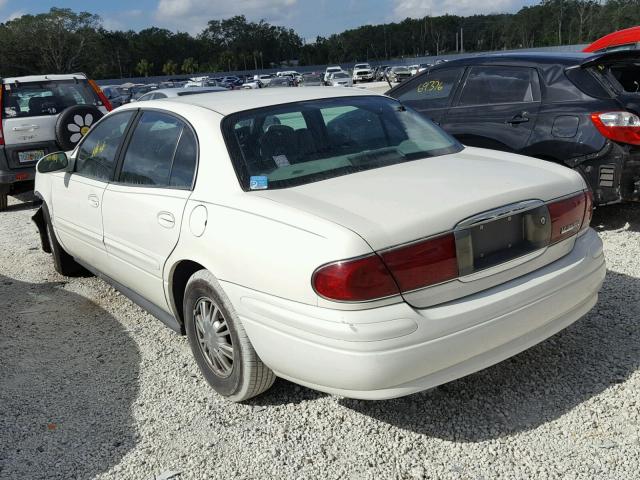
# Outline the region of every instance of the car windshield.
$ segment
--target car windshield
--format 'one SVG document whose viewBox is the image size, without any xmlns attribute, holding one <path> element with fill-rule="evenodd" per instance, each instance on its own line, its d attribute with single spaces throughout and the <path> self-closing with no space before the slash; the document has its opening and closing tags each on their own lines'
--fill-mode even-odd
<svg viewBox="0 0 640 480">
<path fill-rule="evenodd" d="M 398 73 L 404 73 L 408 72 L 408 69 L 405 67 L 394 67 L 392 70 L 393 72 Z"/>
<path fill-rule="evenodd" d="M 347 73 L 340 72 L 338 73 L 333 74 L 333 78 L 339 79 L 344 78 L 349 78 L 349 75 L 345 74 Z"/>
<path fill-rule="evenodd" d="M 341 69 L 336 67 L 337 68 L 328 68 L 327 71 L 328 73 L 332 73 L 341 71 Z"/>
<path fill-rule="evenodd" d="M 405 108 L 396 100 L 380 96 L 357 96 L 314 100 L 267 107 L 232 114 L 223 120 L 223 132 L 230 155 L 242 187 L 246 190 L 286 188 L 371 169 L 457 152 L 464 148 L 458 142 L 415 111 Z"/>
<path fill-rule="evenodd" d="M 56 115 L 71 106 L 80 105 L 86 105 L 101 106 L 102 104 L 97 96 L 93 91 L 86 80 L 66 80 L 62 81 L 55 81 L 20 83 L 9 83 L 4 85 L 2 102 L 3 118 Z"/>
<path fill-rule="evenodd" d="M 355 69 L 368 69 L 369 67 L 369 65 L 365 64 L 359 64 L 354 66 Z"/>
</svg>

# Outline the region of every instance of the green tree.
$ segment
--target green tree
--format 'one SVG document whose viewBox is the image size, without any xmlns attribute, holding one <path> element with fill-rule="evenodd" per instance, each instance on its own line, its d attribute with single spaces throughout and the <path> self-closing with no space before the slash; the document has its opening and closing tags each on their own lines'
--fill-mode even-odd
<svg viewBox="0 0 640 480">
<path fill-rule="evenodd" d="M 163 65 L 162 70 L 163 74 L 168 75 L 174 75 L 177 73 L 178 67 L 177 63 L 170 59 Z"/>
<path fill-rule="evenodd" d="M 139 60 L 136 66 L 136 72 L 141 75 L 145 77 L 149 76 L 150 73 L 153 67 L 153 64 L 148 61 L 149 60 L 143 58 L 143 59 Z"/>
<path fill-rule="evenodd" d="M 192 57 L 187 57 L 189 58 L 185 58 L 182 64 L 181 69 L 183 73 L 190 74 L 196 73 L 198 70 L 198 62 Z"/>
</svg>

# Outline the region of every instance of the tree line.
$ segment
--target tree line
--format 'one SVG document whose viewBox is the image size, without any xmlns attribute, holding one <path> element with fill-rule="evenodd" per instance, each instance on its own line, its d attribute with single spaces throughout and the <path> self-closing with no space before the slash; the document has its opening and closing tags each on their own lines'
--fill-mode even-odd
<svg viewBox="0 0 640 480">
<path fill-rule="evenodd" d="M 445 54 L 463 50 L 468 52 L 588 43 L 612 31 L 640 24 L 640 0 L 543 0 L 538 5 L 524 7 L 515 14 L 419 16 L 398 22 L 364 26 L 307 42 L 292 29 L 262 21 L 249 21 L 242 15 L 220 20 L 210 20 L 204 30 L 196 35 L 153 27 L 138 31 L 105 30 L 99 16 L 88 12 L 78 12 L 65 8 L 53 8 L 47 13 L 25 15 L 0 24 L 0 75 L 5 76 L 83 71 L 93 78 L 120 78 L 138 76 L 192 74 L 198 72 L 257 70 L 291 64 L 317 65 Z"/>
</svg>

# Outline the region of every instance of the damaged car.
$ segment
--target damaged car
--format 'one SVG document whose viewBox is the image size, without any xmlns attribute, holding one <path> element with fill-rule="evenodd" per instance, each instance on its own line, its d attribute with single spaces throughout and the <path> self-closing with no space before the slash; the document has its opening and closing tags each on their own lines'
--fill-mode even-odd
<svg viewBox="0 0 640 480">
<path fill-rule="evenodd" d="M 486 55 L 456 60 L 433 66 L 409 81 L 390 90 L 387 94 L 427 116 L 465 145 L 512 152 L 562 164 L 575 170 L 583 176 L 593 192 L 596 206 L 640 199 L 640 52 L 624 51 L 596 54 L 576 53 L 519 53 Z"/>
</svg>

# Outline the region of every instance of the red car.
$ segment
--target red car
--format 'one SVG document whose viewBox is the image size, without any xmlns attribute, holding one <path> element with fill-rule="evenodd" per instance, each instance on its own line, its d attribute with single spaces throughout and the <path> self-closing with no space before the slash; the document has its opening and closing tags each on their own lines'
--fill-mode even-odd
<svg viewBox="0 0 640 480">
<path fill-rule="evenodd" d="M 601 52 L 615 50 L 627 50 L 640 49 L 640 26 L 633 27 L 617 31 L 604 36 L 594 42 L 584 49 L 583 52 Z"/>
</svg>

